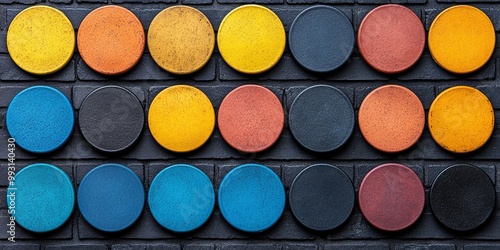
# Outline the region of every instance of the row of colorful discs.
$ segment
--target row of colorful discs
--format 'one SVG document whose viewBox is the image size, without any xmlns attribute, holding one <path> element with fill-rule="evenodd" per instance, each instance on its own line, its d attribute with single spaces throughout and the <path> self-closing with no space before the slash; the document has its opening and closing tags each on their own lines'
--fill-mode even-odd
<svg viewBox="0 0 500 250">
<path fill-rule="evenodd" d="M 50 74 L 64 67 L 72 57 L 76 40 L 79 52 L 83 60 L 89 67 L 102 74 L 113 75 L 124 73 L 137 64 L 143 53 L 146 39 L 144 29 L 139 19 L 129 10 L 120 6 L 108 5 L 94 10 L 81 22 L 76 39 L 73 26 L 63 12 L 48 6 L 34 6 L 21 11 L 13 20 L 7 33 L 7 48 L 12 59 L 19 67 L 33 74 Z M 219 52 L 228 65 L 240 72 L 251 74 L 261 73 L 273 67 L 280 59 L 285 49 L 286 37 L 284 26 L 278 16 L 268 8 L 258 5 L 243 5 L 228 13 L 218 28 L 217 41 Z M 359 27 L 357 40 L 360 53 L 369 65 L 383 73 L 398 73 L 406 70 L 416 63 L 422 54 L 425 46 L 425 32 L 420 18 L 411 10 L 401 5 L 390 4 L 377 7 L 365 16 Z M 209 60 L 214 50 L 215 42 L 215 32 L 208 18 L 199 10 L 186 6 L 173 6 L 163 10 L 152 21 L 148 29 L 147 40 L 149 52 L 156 63 L 166 71 L 176 74 L 189 74 L 201 69 Z M 466 5 L 457 5 L 444 10 L 434 20 L 428 32 L 428 47 L 435 61 L 442 67 L 454 73 L 469 73 L 482 67 L 491 57 L 495 43 L 495 31 L 489 17 L 479 9 Z M 352 53 L 355 42 L 354 28 L 350 20 L 340 9 L 319 5 L 304 10 L 296 18 L 290 28 L 288 35 L 290 50 L 297 62 L 305 68 L 314 72 L 330 72 L 344 64 Z"/>
<path fill-rule="evenodd" d="M 145 201 L 143 182 L 133 170 L 120 164 L 110 163 L 92 168 L 79 183 L 76 199 L 81 216 L 92 226 L 106 232 L 119 232 L 131 226 L 142 214 Z M 285 189 L 278 175 L 270 168 L 257 164 L 243 164 L 226 173 L 218 189 L 218 207 L 225 220 L 237 229 L 248 232 L 260 232 L 269 228 L 279 220 L 285 208 Z M 405 229 L 415 223 L 422 214 L 426 198 L 421 180 L 413 170 L 401 164 L 389 163 L 375 167 L 364 176 L 358 191 L 358 204 L 365 219 L 376 228 L 386 231 L 397 231 Z M 150 184 L 147 200 L 152 215 L 160 225 L 174 232 L 190 232 L 202 226 L 211 216 L 215 202 L 215 192 L 210 178 L 201 170 L 191 165 L 177 164 L 166 168 L 157 174 Z M 64 171 L 53 165 L 39 163 L 26 166 L 17 173 L 15 185 L 8 190 L 7 203 L 15 199 L 16 220 L 22 227 L 35 232 L 45 232 L 53 230 L 64 224 L 72 214 L 75 204 L 75 194 L 72 181 Z M 302 225 L 313 230 L 324 231 L 337 228 L 349 219 L 355 204 L 355 191 L 351 180 L 345 172 L 339 168 L 328 164 L 316 164 L 303 169 L 295 178 L 289 190 L 289 202 L 292 213 Z M 441 172 L 434 181 L 430 190 L 429 203 L 435 218 L 445 226 L 456 231 L 469 231 L 483 225 L 493 213 L 496 199 L 495 189 L 491 179 L 483 170 L 471 165 L 462 164 L 452 166 Z"/>
<path fill-rule="evenodd" d="M 147 121 L 152 137 L 163 147 L 171 151 L 182 153 L 196 150 L 208 141 L 214 130 L 216 119 L 214 108 L 209 98 L 199 89 L 186 85 L 175 85 L 164 89 L 154 97 L 149 108 Z M 284 127 L 284 109 L 276 94 L 262 86 L 249 84 L 238 87 L 225 96 L 219 107 L 217 121 L 219 130 L 224 140 L 236 150 L 247 153 L 256 153 L 266 150 L 278 140 Z M 35 86 L 23 90 L 14 97 L 7 110 L 6 123 L 8 131 L 22 149 L 35 153 L 48 153 L 61 147 L 71 136 L 74 125 L 74 110 L 68 98 L 57 89 L 45 86 Z M 412 91 L 400 85 L 385 85 L 374 90 L 365 97 L 359 108 L 358 121 L 362 135 L 370 145 L 383 152 L 396 153 L 408 149 L 418 141 L 424 129 L 426 119 L 422 103 Z M 288 122 L 291 133 L 298 143 L 308 150 L 321 153 L 334 151 L 346 143 L 354 130 L 356 116 L 351 100 L 339 89 L 326 85 L 317 85 L 304 89 L 295 99 L 288 110 Z M 466 86 L 457 86 L 445 90 L 436 97 L 429 109 L 428 126 L 434 140 L 446 150 L 457 153 L 472 152 L 485 144 L 493 133 L 495 120 L 493 108 L 488 98 L 477 89 Z M 123 151 L 132 147 L 142 134 L 145 118 L 144 110 L 141 102 L 134 93 L 125 88 L 117 86 L 105 86 L 96 89 L 86 96 L 79 108 L 78 122 L 81 134 L 92 146 L 101 151 L 111 153 Z"/>
</svg>

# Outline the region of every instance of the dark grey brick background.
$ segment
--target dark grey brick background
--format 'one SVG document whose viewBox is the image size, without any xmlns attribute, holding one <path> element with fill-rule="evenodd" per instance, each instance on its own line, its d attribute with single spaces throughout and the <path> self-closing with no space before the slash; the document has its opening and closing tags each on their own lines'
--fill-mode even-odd
<svg viewBox="0 0 500 250">
<path fill-rule="evenodd" d="M 192 5 L 207 15 L 216 30 L 224 16 L 233 8 L 246 3 L 264 4 L 276 12 L 287 30 L 299 12 L 313 4 L 328 4 L 339 8 L 349 16 L 356 30 L 366 13 L 380 4 L 401 3 L 415 11 L 427 29 L 434 18 L 441 10 L 458 3 L 473 4 L 486 12 L 494 23 L 496 30 L 500 31 L 500 1 L 496 0 L 75 0 L 0 0 L 0 249 L 18 250 L 45 249 L 55 250 L 76 249 L 99 250 L 104 249 L 123 250 L 128 249 L 169 250 L 214 249 L 233 250 L 316 249 L 335 250 L 339 249 L 452 250 L 500 249 L 500 215 L 497 210 L 488 224 L 479 230 L 465 234 L 457 234 L 447 230 L 434 219 L 427 203 L 423 215 L 414 226 L 400 233 L 384 233 L 370 226 L 362 217 L 357 206 L 346 224 L 335 230 L 323 233 L 307 230 L 294 219 L 288 206 L 277 224 L 263 233 L 249 234 L 237 231 L 224 221 L 217 207 L 208 222 L 198 230 L 187 234 L 175 234 L 164 229 L 155 222 L 147 206 L 138 221 L 126 231 L 114 234 L 106 234 L 94 229 L 82 219 L 77 208 L 65 225 L 53 232 L 45 234 L 33 234 L 17 226 L 16 244 L 6 240 L 8 219 L 5 198 L 7 182 L 7 141 L 9 137 L 5 125 L 5 112 L 11 99 L 24 88 L 35 85 L 48 85 L 58 88 L 70 98 L 77 114 L 82 99 L 95 88 L 111 84 L 127 87 L 139 97 L 147 111 L 152 99 L 163 88 L 177 84 L 189 84 L 199 88 L 209 96 L 216 110 L 227 93 L 242 84 L 255 83 L 269 87 L 281 100 L 286 114 L 294 98 L 306 87 L 318 84 L 328 84 L 339 88 L 346 93 L 357 109 L 365 96 L 376 87 L 389 83 L 403 85 L 413 90 L 419 97 L 427 110 L 435 96 L 443 90 L 453 85 L 467 85 L 477 87 L 489 97 L 495 109 L 497 125 L 490 141 L 476 152 L 460 155 L 446 152 L 433 141 L 427 128 L 416 146 L 400 154 L 387 154 L 379 152 L 369 146 L 362 137 L 357 126 L 353 135 L 346 145 L 336 152 L 325 154 L 314 154 L 300 147 L 292 137 L 287 124 L 278 142 L 267 151 L 256 154 L 243 154 L 226 145 L 217 128 L 209 141 L 197 151 L 185 154 L 172 153 L 160 147 L 146 128 L 135 148 L 123 154 L 110 156 L 95 151 L 83 139 L 77 127 L 68 143 L 58 151 L 45 155 L 34 155 L 17 148 L 16 153 L 17 170 L 33 162 L 48 162 L 60 167 L 69 174 L 76 188 L 83 177 L 94 166 L 109 162 L 117 162 L 128 166 L 140 176 L 146 191 L 155 175 L 163 168 L 176 163 L 188 163 L 200 168 L 212 179 L 216 191 L 224 174 L 237 165 L 252 162 L 269 166 L 280 176 L 287 190 L 295 176 L 306 166 L 317 163 L 327 163 L 337 165 L 347 173 L 357 189 L 362 178 L 369 170 L 382 163 L 395 162 L 409 165 L 422 180 L 427 193 L 433 180 L 445 167 L 457 163 L 469 163 L 481 167 L 495 183 L 500 182 L 500 169 L 496 167 L 500 162 L 500 90 L 498 62 L 499 47 L 489 62 L 477 72 L 466 75 L 456 75 L 446 72 L 434 63 L 427 48 L 417 64 L 406 72 L 395 75 L 384 75 L 373 70 L 362 60 L 357 48 L 345 66 L 327 75 L 315 75 L 301 68 L 293 59 L 287 49 L 279 63 L 269 71 L 255 76 L 244 75 L 233 70 L 224 62 L 216 49 L 209 63 L 199 72 L 186 76 L 176 76 L 163 71 L 153 61 L 147 50 L 138 65 L 130 71 L 117 77 L 104 76 L 92 71 L 76 52 L 71 61 L 64 69 L 52 75 L 39 77 L 24 72 L 13 63 L 8 55 L 5 40 L 8 25 L 15 15 L 28 6 L 41 3 L 53 6 L 67 14 L 76 30 L 84 17 L 92 10 L 105 4 L 119 4 L 132 10 L 141 20 L 146 31 L 155 14 L 174 3 Z M 496 190 L 500 195 L 500 184 Z"/>
</svg>

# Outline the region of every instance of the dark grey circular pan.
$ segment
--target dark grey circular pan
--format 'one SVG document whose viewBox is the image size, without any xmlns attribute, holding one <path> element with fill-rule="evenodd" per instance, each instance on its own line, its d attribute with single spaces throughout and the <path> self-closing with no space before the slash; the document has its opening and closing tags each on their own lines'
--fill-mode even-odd
<svg viewBox="0 0 500 250">
<path fill-rule="evenodd" d="M 475 166 L 462 164 L 449 167 L 439 174 L 432 185 L 430 192 L 430 205 L 433 213 L 437 220 L 450 229 L 463 232 L 477 229 L 489 219 L 494 210 L 496 198 L 494 185 L 486 173 Z"/>
<path fill-rule="evenodd" d="M 104 152 L 113 153 L 122 151 L 131 147 L 137 140 L 141 134 L 144 124 L 144 111 L 140 101 L 132 92 L 125 88 L 118 86 L 105 86 L 92 91 L 84 100 L 81 105 L 79 112 L 79 124 L 82 135 L 93 147 Z"/>
<path fill-rule="evenodd" d="M 355 36 L 352 24 L 349 19 L 343 12 L 336 8 L 323 5 L 318 5 L 306 9 L 297 16 L 291 26 L 288 37 L 290 49 L 293 56 L 299 64 L 310 71 L 322 73 L 333 71 L 342 65 L 347 61 L 353 50 L 355 41 Z"/>
<path fill-rule="evenodd" d="M 289 192 L 289 199 L 292 212 L 299 222 L 308 228 L 319 231 L 324 231 L 334 229 L 343 224 L 350 216 L 354 206 L 355 198 L 354 188 L 350 179 L 343 171 L 334 166 L 326 164 L 316 164 L 306 168 L 295 177 Z"/>
<path fill-rule="evenodd" d="M 296 97 L 291 106 L 289 112 L 289 124 L 291 132 L 295 139 L 304 147 L 312 151 L 321 153 L 333 151 L 345 144 L 353 132 L 355 121 L 355 113 L 350 99 L 341 91 L 335 87 L 324 85 L 318 85 L 307 88 Z"/>
</svg>

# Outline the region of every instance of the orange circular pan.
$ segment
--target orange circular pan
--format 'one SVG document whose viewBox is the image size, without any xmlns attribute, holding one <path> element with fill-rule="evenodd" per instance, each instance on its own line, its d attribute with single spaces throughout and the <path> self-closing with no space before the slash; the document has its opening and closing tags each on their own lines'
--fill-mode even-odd
<svg viewBox="0 0 500 250">
<path fill-rule="evenodd" d="M 284 125 L 284 112 L 281 103 L 275 94 L 268 89 L 264 87 L 256 85 L 243 85 L 233 90 L 225 97 L 220 106 L 218 114 L 218 127 L 225 141 L 237 150 L 248 153 L 256 153 L 265 150 L 271 146 L 276 142 L 280 135 Z"/>
<path fill-rule="evenodd" d="M 392 153 L 399 152 L 407 149 L 416 143 L 423 131 L 425 124 L 425 115 L 423 105 L 417 96 L 410 90 L 404 87 L 396 85 L 386 85 L 373 90 L 363 101 L 359 109 L 359 125 L 363 136 L 369 144 L 381 151 Z"/>
<path fill-rule="evenodd" d="M 123 73 L 129 70 L 137 64 L 143 54 L 145 43 L 145 35 L 143 27 L 139 19 L 130 11 L 123 7 L 112 5 L 108 5 L 96 9 L 86 16 L 79 27 L 77 39 L 77 44 L 80 55 L 87 65 L 94 70 L 100 73 L 108 75 L 115 75 Z"/>
</svg>

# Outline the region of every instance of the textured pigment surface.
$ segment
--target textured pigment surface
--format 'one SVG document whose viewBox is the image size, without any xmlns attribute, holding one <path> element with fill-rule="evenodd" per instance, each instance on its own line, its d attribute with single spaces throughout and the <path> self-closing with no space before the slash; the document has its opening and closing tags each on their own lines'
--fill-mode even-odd
<svg viewBox="0 0 500 250">
<path fill-rule="evenodd" d="M 6 35 L 9 24 L 21 10 L 39 3 L 56 7 L 67 15 L 76 32 L 85 16 L 98 7 L 109 4 L 116 4 L 130 9 L 140 20 L 146 32 L 153 18 L 164 8 L 179 4 L 184 4 L 197 8 L 208 17 L 216 33 L 223 18 L 230 10 L 247 3 L 262 4 L 275 12 L 280 18 L 287 34 L 297 15 L 304 9 L 321 3 L 338 8 L 349 18 L 356 33 L 363 18 L 369 11 L 382 4 L 393 3 L 403 4 L 415 12 L 422 22 L 426 33 L 435 17 L 444 9 L 455 4 L 471 4 L 483 10 L 492 20 L 496 32 L 500 32 L 500 1 L 456 0 L 0 0 L 0 249 L 25 250 L 37 249 L 56 250 L 76 249 L 99 250 L 111 249 L 184 250 L 198 249 L 215 250 L 233 250 L 237 249 L 258 250 L 313 249 L 327 250 L 384 249 L 403 250 L 410 249 L 453 250 L 500 249 L 500 216 L 497 204 L 492 216 L 482 228 L 465 233 L 457 233 L 444 228 L 432 215 L 429 200 L 430 187 L 438 175 L 449 166 L 456 164 L 472 164 L 483 170 L 495 185 L 496 197 L 500 195 L 500 169 L 496 168 L 500 161 L 500 131 L 496 123 L 491 138 L 477 151 L 466 154 L 454 154 L 443 149 L 433 141 L 427 125 L 417 143 L 407 150 L 396 154 L 383 153 L 373 148 L 363 138 L 356 120 L 352 135 L 343 146 L 335 151 L 323 154 L 312 153 L 301 146 L 292 136 L 288 122 L 288 114 L 293 101 L 301 91 L 313 85 L 324 84 L 339 88 L 352 102 L 356 116 L 364 97 L 377 87 L 388 84 L 397 84 L 407 87 L 419 97 L 426 113 L 437 94 L 452 86 L 467 85 L 481 90 L 491 101 L 496 116 L 500 117 L 500 90 L 498 62 L 499 56 L 498 41 L 492 57 L 484 66 L 474 73 L 459 75 L 445 71 L 434 62 L 427 47 L 415 65 L 403 73 L 392 75 L 382 74 L 372 69 L 362 58 L 356 44 L 352 54 L 346 63 L 335 71 L 325 74 L 315 74 L 304 69 L 294 59 L 287 44 L 283 55 L 277 64 L 268 71 L 255 75 L 248 75 L 237 72 L 225 63 L 216 46 L 213 55 L 204 67 L 195 73 L 180 76 L 169 73 L 158 66 L 147 49 L 135 67 L 126 73 L 115 76 L 101 75 L 86 65 L 77 50 L 64 68 L 53 74 L 40 76 L 27 73 L 15 65 L 7 53 Z M 77 190 L 84 176 L 96 166 L 111 162 L 125 165 L 138 175 L 144 187 L 146 197 L 151 182 L 160 171 L 173 164 L 190 164 L 202 170 L 212 181 L 216 194 L 224 176 L 238 165 L 255 162 L 269 167 L 280 177 L 287 194 L 296 175 L 307 166 L 319 163 L 331 164 L 343 170 L 352 181 L 356 193 L 365 175 L 376 166 L 390 162 L 403 164 L 411 168 L 423 183 L 426 195 L 423 214 L 412 227 L 398 233 L 387 233 L 376 229 L 364 219 L 356 200 L 352 215 L 338 229 L 319 233 L 305 228 L 294 218 L 287 200 L 283 214 L 275 225 L 262 233 L 245 233 L 234 228 L 224 220 L 217 204 L 206 224 L 188 234 L 177 234 L 163 228 L 154 219 L 146 205 L 138 219 L 128 230 L 112 234 L 98 231 L 86 222 L 77 207 L 67 222 L 57 230 L 44 234 L 35 234 L 16 226 L 16 243 L 9 242 L 7 208 L 5 199 L 8 185 L 8 134 L 5 122 L 7 107 L 14 96 L 25 88 L 36 85 L 47 85 L 59 89 L 71 101 L 77 118 L 81 103 L 90 92 L 105 85 L 117 85 L 127 88 L 139 98 L 146 115 L 153 98 L 168 86 L 185 84 L 197 87 L 207 95 L 217 112 L 224 97 L 236 87 L 246 84 L 258 84 L 269 88 L 281 101 L 285 116 L 284 128 L 276 143 L 268 149 L 256 154 L 240 153 L 227 145 L 216 126 L 206 144 L 191 153 L 175 153 L 162 148 L 153 138 L 146 122 L 142 134 L 135 145 L 123 153 L 110 155 L 94 149 L 82 136 L 77 122 L 68 142 L 51 154 L 35 155 L 16 147 L 16 172 L 35 162 L 49 163 L 59 167 L 69 176 Z"/>
</svg>

